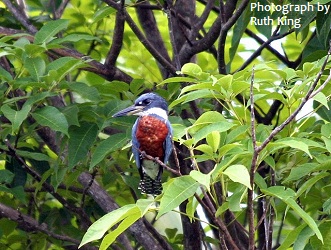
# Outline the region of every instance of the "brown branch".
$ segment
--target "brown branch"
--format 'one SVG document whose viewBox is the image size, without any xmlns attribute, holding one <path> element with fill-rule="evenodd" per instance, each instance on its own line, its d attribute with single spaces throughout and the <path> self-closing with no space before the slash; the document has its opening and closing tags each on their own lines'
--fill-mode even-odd
<svg viewBox="0 0 331 250">
<path fill-rule="evenodd" d="M 55 191 L 54 187 L 45 181 L 42 183 L 42 187 L 44 188 L 51 194 L 66 208 L 80 217 L 81 221 L 81 225 L 82 225 L 84 229 L 87 229 L 91 224 L 90 218 L 88 216 L 82 208 L 74 206 L 74 205 L 69 203 L 68 201 Z M 42 177 L 34 170 L 29 166 L 21 156 L 17 154 L 16 149 L 12 146 L 8 140 L 4 140 L 5 143 L 8 148 L 7 154 L 13 156 L 11 157 L 15 157 L 16 160 L 22 164 L 22 166 L 27 173 L 33 177 L 36 181 L 40 182 L 42 181 Z"/>
<path fill-rule="evenodd" d="M 169 72 L 173 75 L 176 75 L 176 69 L 160 52 L 159 54 L 158 48 L 154 47 L 141 31 L 137 25 L 126 10 L 124 8 L 123 10 L 123 14 L 127 23 L 131 29 L 135 34 L 139 40 L 144 46 L 161 65 Z M 120 6 L 121 5 L 117 4 L 110 0 L 102 0 L 106 3 L 117 10 L 119 10 Z"/>
<path fill-rule="evenodd" d="M 144 0 L 140 0 L 135 6 L 139 22 L 148 40 L 154 47 L 158 48 L 159 53 L 168 61 L 170 62 L 171 60 L 168 52 L 166 48 L 162 37 L 157 25 L 155 17 L 152 10 L 154 9 L 161 10 L 161 7 L 153 5 L 151 5 L 147 0 L 147 2 Z M 164 79 L 168 77 L 169 73 L 163 66 L 162 64 L 158 63 L 158 66 Z"/>
<path fill-rule="evenodd" d="M 256 41 L 261 45 L 264 45 L 265 43 L 265 48 L 273 54 L 282 62 L 287 66 L 293 68 L 297 67 L 293 65 L 296 63 L 294 62 L 292 62 L 288 60 L 288 59 L 275 49 L 271 46 L 270 47 L 270 43 L 266 44 L 266 41 L 265 41 L 257 35 L 252 31 L 247 28 L 245 29 L 245 33 Z"/>
<path fill-rule="evenodd" d="M 55 239 L 72 243 L 78 247 L 81 241 L 64 235 L 57 234 L 49 230 L 46 224 L 45 223 L 39 224 L 38 221 L 33 218 L 18 211 L 1 203 L 0 204 L 0 217 L 4 217 L 9 219 L 18 223 L 18 227 L 23 230 L 27 232 L 39 231 Z M 98 249 L 95 247 L 89 246 L 85 246 L 85 247 L 81 249 Z"/>
<path fill-rule="evenodd" d="M 64 11 L 70 0 L 64 0 L 62 1 L 61 2 L 61 3 L 54 13 L 54 19 L 59 19 L 62 15 Z"/>
<path fill-rule="evenodd" d="M 174 174 L 177 176 L 179 176 L 182 174 L 178 171 L 173 169 L 168 166 L 157 157 L 155 157 L 148 155 L 143 151 L 140 150 L 140 149 L 136 149 L 139 151 L 143 158 L 145 158 L 149 160 L 155 161 L 156 162 L 165 169 Z"/>
<path fill-rule="evenodd" d="M 250 110 L 251 114 L 251 134 L 254 152 L 253 153 L 251 165 L 249 173 L 250 175 L 250 181 L 251 189 L 248 189 L 247 211 L 248 215 L 249 237 L 249 249 L 251 250 L 255 249 L 255 235 L 254 216 L 255 218 L 254 211 L 254 179 L 257 161 L 258 154 L 257 147 L 256 135 L 255 120 L 254 94 L 253 87 L 254 89 L 254 67 L 252 71 L 252 72 L 250 88 L 250 96 L 251 106 Z"/>
<path fill-rule="evenodd" d="M 108 69 L 108 67 L 113 67 L 115 64 L 120 53 L 122 47 L 124 34 L 124 30 L 125 20 L 123 12 L 124 6 L 124 0 L 121 0 L 121 5 L 119 9 L 117 10 L 115 24 L 114 33 L 111 47 L 108 53 L 105 61 L 105 65 Z"/>
<path fill-rule="evenodd" d="M 277 26 L 273 33 L 271 37 L 267 40 L 256 50 L 254 52 L 241 66 L 241 67 L 236 70 L 236 72 L 240 71 L 244 69 L 255 59 L 260 55 L 263 49 L 267 48 L 268 45 L 270 45 L 270 43 L 276 40 L 278 40 L 294 32 L 295 30 L 296 29 L 291 29 L 288 31 L 282 34 L 278 34 L 280 27 L 281 26 Z"/>
<path fill-rule="evenodd" d="M 15 7 L 12 2 L 13 1 L 7 0 L 3 0 L 8 9 L 13 15 L 30 33 L 34 34 L 38 31 L 36 27 L 32 25 L 30 21 L 29 21 L 24 13 L 23 14 L 21 10 L 19 7 Z"/>
</svg>

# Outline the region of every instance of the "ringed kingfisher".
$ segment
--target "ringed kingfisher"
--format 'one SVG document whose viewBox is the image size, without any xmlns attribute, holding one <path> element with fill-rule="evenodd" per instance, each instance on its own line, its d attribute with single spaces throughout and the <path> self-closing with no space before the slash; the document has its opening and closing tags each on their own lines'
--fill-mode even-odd
<svg viewBox="0 0 331 250">
<path fill-rule="evenodd" d="M 172 151 L 172 128 L 168 119 L 168 105 L 164 98 L 154 93 L 148 93 L 142 95 L 136 99 L 133 105 L 114 114 L 113 117 L 117 117 L 131 115 L 137 115 L 139 116 L 132 128 L 132 150 L 141 179 L 138 187 L 142 193 L 157 195 L 161 194 L 162 190 L 161 176 L 163 171 L 163 167 L 159 165 L 156 161 L 147 159 L 144 154 L 157 158 L 166 164 L 168 161 Z"/>
</svg>

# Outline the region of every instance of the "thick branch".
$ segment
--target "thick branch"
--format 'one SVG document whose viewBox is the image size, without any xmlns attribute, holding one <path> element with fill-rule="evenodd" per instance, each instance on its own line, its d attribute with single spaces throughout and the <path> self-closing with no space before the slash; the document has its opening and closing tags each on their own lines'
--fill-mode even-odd
<svg viewBox="0 0 331 250">
<path fill-rule="evenodd" d="M 26 232 L 37 231 L 41 232 L 55 239 L 72 243 L 76 245 L 78 247 L 79 243 L 80 245 L 80 240 L 75 239 L 64 235 L 57 234 L 49 230 L 46 224 L 45 223 L 41 224 L 38 223 L 35 219 L 9 207 L 1 203 L 0 204 L 0 217 L 4 217 L 9 219 L 18 223 L 18 227 Z M 92 247 L 86 246 L 81 249 L 97 249 L 96 247 Z"/>
<path fill-rule="evenodd" d="M 105 65 L 108 69 L 108 67 L 113 67 L 115 64 L 120 53 L 122 46 L 124 34 L 124 30 L 125 20 L 123 13 L 124 5 L 124 0 L 121 0 L 121 6 L 117 12 L 116 17 L 114 32 L 113 38 L 112 40 L 112 44 L 105 61 Z"/>
<path fill-rule="evenodd" d="M 156 7 L 159 11 L 161 9 L 157 6 L 152 6 L 148 1 L 140 0 L 136 6 L 136 11 L 138 18 L 140 24 L 148 40 L 154 47 L 158 48 L 159 53 L 169 62 L 171 61 L 170 57 L 166 48 L 160 32 L 157 25 L 152 9 L 156 9 Z M 161 73 L 164 79 L 168 77 L 169 73 L 163 66 L 162 64 L 158 63 Z"/>
<path fill-rule="evenodd" d="M 3 1 L 9 10 L 13 15 L 30 33 L 34 34 L 38 31 L 36 27 L 34 27 L 28 19 L 27 19 L 25 14 L 21 12 L 20 8 L 14 6 L 12 2 L 13 1 L 7 0 L 3 0 Z"/>
</svg>

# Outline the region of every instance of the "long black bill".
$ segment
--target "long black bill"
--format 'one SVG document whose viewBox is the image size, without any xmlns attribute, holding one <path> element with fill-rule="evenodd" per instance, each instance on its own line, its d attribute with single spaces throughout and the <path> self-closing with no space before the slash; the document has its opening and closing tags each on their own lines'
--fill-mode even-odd
<svg viewBox="0 0 331 250">
<path fill-rule="evenodd" d="M 137 106 L 133 105 L 133 106 L 128 107 L 118 112 L 111 116 L 113 117 L 117 117 L 133 115 L 139 115 L 139 114 L 143 109 L 145 107 L 141 106 Z"/>
</svg>

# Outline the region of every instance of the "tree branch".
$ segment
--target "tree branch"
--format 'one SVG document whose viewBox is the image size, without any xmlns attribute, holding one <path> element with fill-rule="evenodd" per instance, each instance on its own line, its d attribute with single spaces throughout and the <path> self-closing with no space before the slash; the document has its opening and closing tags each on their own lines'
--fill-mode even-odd
<svg viewBox="0 0 331 250">
<path fill-rule="evenodd" d="M 169 62 L 171 62 L 171 60 L 168 52 L 166 48 L 160 32 L 157 25 L 152 9 L 162 10 L 161 9 L 160 7 L 151 5 L 148 1 L 140 0 L 136 6 L 136 14 L 137 12 L 139 22 L 149 42 L 156 48 L 158 48 L 159 53 Z M 161 72 L 163 79 L 168 78 L 169 73 L 162 64 L 158 62 L 158 65 Z"/>
<path fill-rule="evenodd" d="M 278 32 L 280 28 L 280 26 L 277 26 L 273 33 L 271 37 L 266 41 L 256 50 L 254 52 L 250 57 L 246 60 L 245 61 L 240 68 L 235 71 L 238 72 L 244 69 L 255 59 L 260 55 L 263 49 L 267 48 L 268 45 L 270 45 L 270 43 L 274 41 L 282 38 L 294 32 L 295 30 L 296 29 L 291 29 L 288 31 L 282 34 L 279 34 Z"/>
<path fill-rule="evenodd" d="M 9 10 L 13 15 L 30 33 L 34 34 L 38 31 L 36 27 L 32 25 L 30 21 L 27 18 L 25 14 L 21 12 L 21 9 L 14 6 L 12 2 L 13 1 L 7 0 L 3 0 L 3 1 Z"/>
<path fill-rule="evenodd" d="M 41 232 L 55 239 L 72 243 L 78 247 L 81 241 L 64 235 L 57 234 L 53 232 L 48 229 L 46 224 L 45 223 L 39 224 L 35 219 L 9 207 L 1 203 L 0 204 L 0 217 L 4 217 L 9 219 L 18 223 L 18 227 L 26 232 L 37 231 Z M 90 246 L 86 246 L 81 249 L 83 249 L 90 250 L 88 249 L 94 250 L 98 248 Z"/>
<path fill-rule="evenodd" d="M 81 220 L 81 224 L 84 229 L 87 229 L 91 224 L 90 218 L 87 215 L 80 207 L 77 207 L 72 204 L 71 204 L 59 194 L 55 191 L 54 187 L 45 181 L 42 183 L 42 187 L 43 187 L 59 201 L 65 208 L 79 216 Z M 10 143 L 6 138 L 5 143 L 8 148 L 10 150 L 6 152 L 9 156 L 15 157 L 16 160 L 22 164 L 22 166 L 28 174 L 32 176 L 36 181 L 41 182 L 42 180 L 41 176 L 34 170 L 29 166 L 21 156 L 17 154 L 16 150 Z"/>
<path fill-rule="evenodd" d="M 124 34 L 124 30 L 125 20 L 123 12 L 124 6 L 124 0 L 121 0 L 121 5 L 119 9 L 117 10 L 115 24 L 114 33 L 111 47 L 108 53 L 105 61 L 105 65 L 107 68 L 111 67 L 115 67 L 114 66 L 120 53 L 122 46 Z"/>
</svg>

